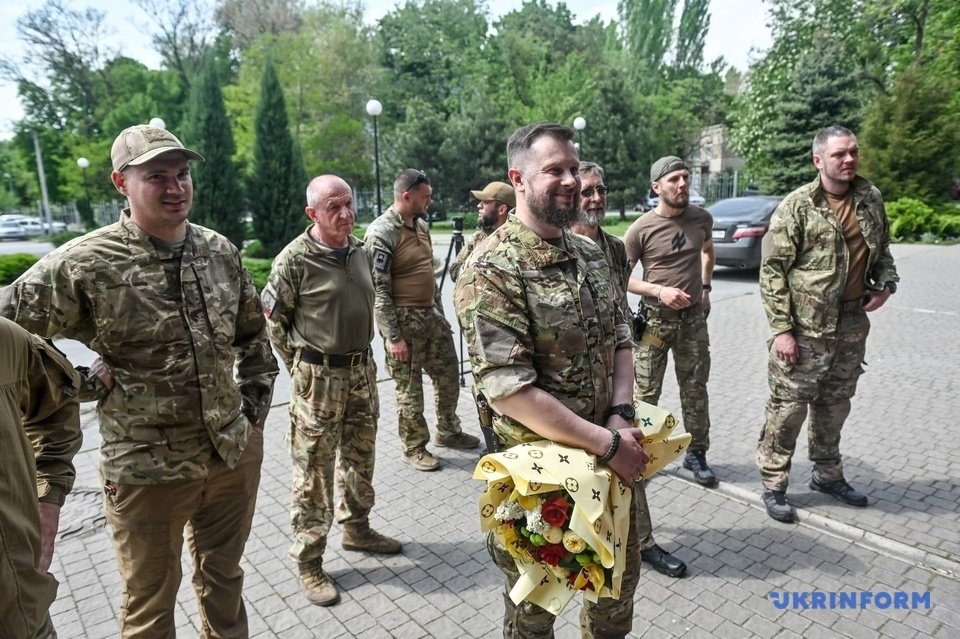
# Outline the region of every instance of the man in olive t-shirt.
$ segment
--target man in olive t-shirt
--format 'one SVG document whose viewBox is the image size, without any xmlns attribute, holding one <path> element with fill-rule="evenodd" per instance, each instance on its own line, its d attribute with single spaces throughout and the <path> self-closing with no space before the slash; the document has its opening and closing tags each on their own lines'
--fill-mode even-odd
<svg viewBox="0 0 960 639">
<path fill-rule="evenodd" d="M 651 168 L 651 186 L 660 197 L 659 204 L 632 224 L 625 236 L 626 253 L 632 269 L 639 262 L 643 267 L 642 279 L 632 275 L 627 290 L 642 296 L 647 320 L 646 330 L 635 350 L 635 399 L 652 404 L 659 401 L 669 351 L 673 351 L 685 428 L 693 437 L 683 463 L 701 485 L 714 486 L 717 480 L 705 457 L 709 444 L 710 421 L 707 387 L 710 365 L 709 342 L 706 320 L 710 307 L 709 295 L 715 258 L 712 237 L 712 217 L 705 209 L 689 204 L 689 170 L 679 157 L 667 156 L 656 161 Z"/>
</svg>

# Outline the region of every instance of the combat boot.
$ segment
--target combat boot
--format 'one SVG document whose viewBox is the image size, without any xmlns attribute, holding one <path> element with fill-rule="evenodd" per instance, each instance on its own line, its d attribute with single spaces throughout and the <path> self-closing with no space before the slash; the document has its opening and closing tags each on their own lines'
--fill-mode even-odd
<svg viewBox="0 0 960 639">
<path fill-rule="evenodd" d="M 340 595 L 333 581 L 322 571 L 322 560 L 314 560 L 298 564 L 299 580 L 307 598 L 313 605 L 330 606 L 337 604 L 340 600 Z"/>
<path fill-rule="evenodd" d="M 370 528 L 368 524 L 345 525 L 343 532 L 342 543 L 343 549 L 389 555 L 399 554 L 403 548 L 400 542 L 379 533 Z"/>
<path fill-rule="evenodd" d="M 682 465 L 686 470 L 691 470 L 696 481 L 701 485 L 707 487 L 714 487 L 717 483 L 717 479 L 713 471 L 707 463 L 705 451 L 688 451 L 685 456 Z"/>
<path fill-rule="evenodd" d="M 859 507 L 866 507 L 869 502 L 867 496 L 861 493 L 854 488 L 842 478 L 837 480 L 827 482 L 820 480 L 815 472 L 811 478 L 810 485 L 811 489 L 831 495 L 847 504 Z"/>
<path fill-rule="evenodd" d="M 770 490 L 765 488 L 762 495 L 762 499 L 767 512 L 770 517 L 778 521 L 786 523 L 792 523 L 796 521 L 796 512 L 792 505 L 787 501 L 785 491 L 778 491 Z"/>
<path fill-rule="evenodd" d="M 435 435 L 435 441 L 436 445 L 444 447 L 462 450 L 471 450 L 476 448 L 479 444 L 479 438 L 462 432 L 452 435 Z"/>
</svg>

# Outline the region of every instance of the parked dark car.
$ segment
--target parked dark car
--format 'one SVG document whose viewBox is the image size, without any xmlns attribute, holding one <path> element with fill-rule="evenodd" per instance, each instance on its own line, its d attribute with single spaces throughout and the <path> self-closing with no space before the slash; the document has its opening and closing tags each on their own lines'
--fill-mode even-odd
<svg viewBox="0 0 960 639">
<path fill-rule="evenodd" d="M 713 217 L 713 239 L 717 265 L 734 267 L 742 269 L 755 269 L 759 267 L 761 259 L 761 242 L 768 229 L 771 216 L 782 197 L 778 196 L 752 196 L 723 199 L 707 208 Z"/>
</svg>

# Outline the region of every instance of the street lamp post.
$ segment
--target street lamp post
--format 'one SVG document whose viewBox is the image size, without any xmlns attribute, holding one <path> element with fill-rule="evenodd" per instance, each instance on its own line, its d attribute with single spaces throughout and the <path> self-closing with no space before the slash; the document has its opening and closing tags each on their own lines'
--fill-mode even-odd
<svg viewBox="0 0 960 639">
<path fill-rule="evenodd" d="M 366 112 L 373 118 L 374 134 L 376 196 L 377 208 L 377 217 L 381 214 L 382 206 L 381 202 L 380 179 L 379 153 L 378 146 L 378 118 L 382 112 L 382 103 L 375 99 L 371 99 L 366 104 Z"/>
<path fill-rule="evenodd" d="M 583 153 L 582 136 L 582 132 L 586 125 L 586 121 L 583 117 L 577 116 L 573 121 L 573 125 L 577 132 L 578 147 L 580 150 L 582 156 Z"/>
<path fill-rule="evenodd" d="M 85 220 L 92 223 L 92 205 L 89 194 L 86 175 L 86 171 L 90 164 L 88 159 L 84 157 L 80 157 L 76 160 L 77 166 L 82 170 L 82 177 L 84 193 L 84 215 L 80 218 L 88 218 Z"/>
</svg>

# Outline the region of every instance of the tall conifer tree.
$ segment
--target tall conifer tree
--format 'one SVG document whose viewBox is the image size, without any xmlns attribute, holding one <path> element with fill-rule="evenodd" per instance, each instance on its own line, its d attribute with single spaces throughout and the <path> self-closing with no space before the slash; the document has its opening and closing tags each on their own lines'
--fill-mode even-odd
<svg viewBox="0 0 960 639">
<path fill-rule="evenodd" d="M 195 192 L 191 221 L 218 231 L 241 249 L 244 238 L 241 183 L 233 160 L 235 145 L 229 121 L 226 113 L 216 60 L 213 55 L 206 55 L 199 76 L 191 88 L 187 117 L 182 132 L 184 143 L 199 150 L 207 161 L 192 165 Z"/>
</svg>

